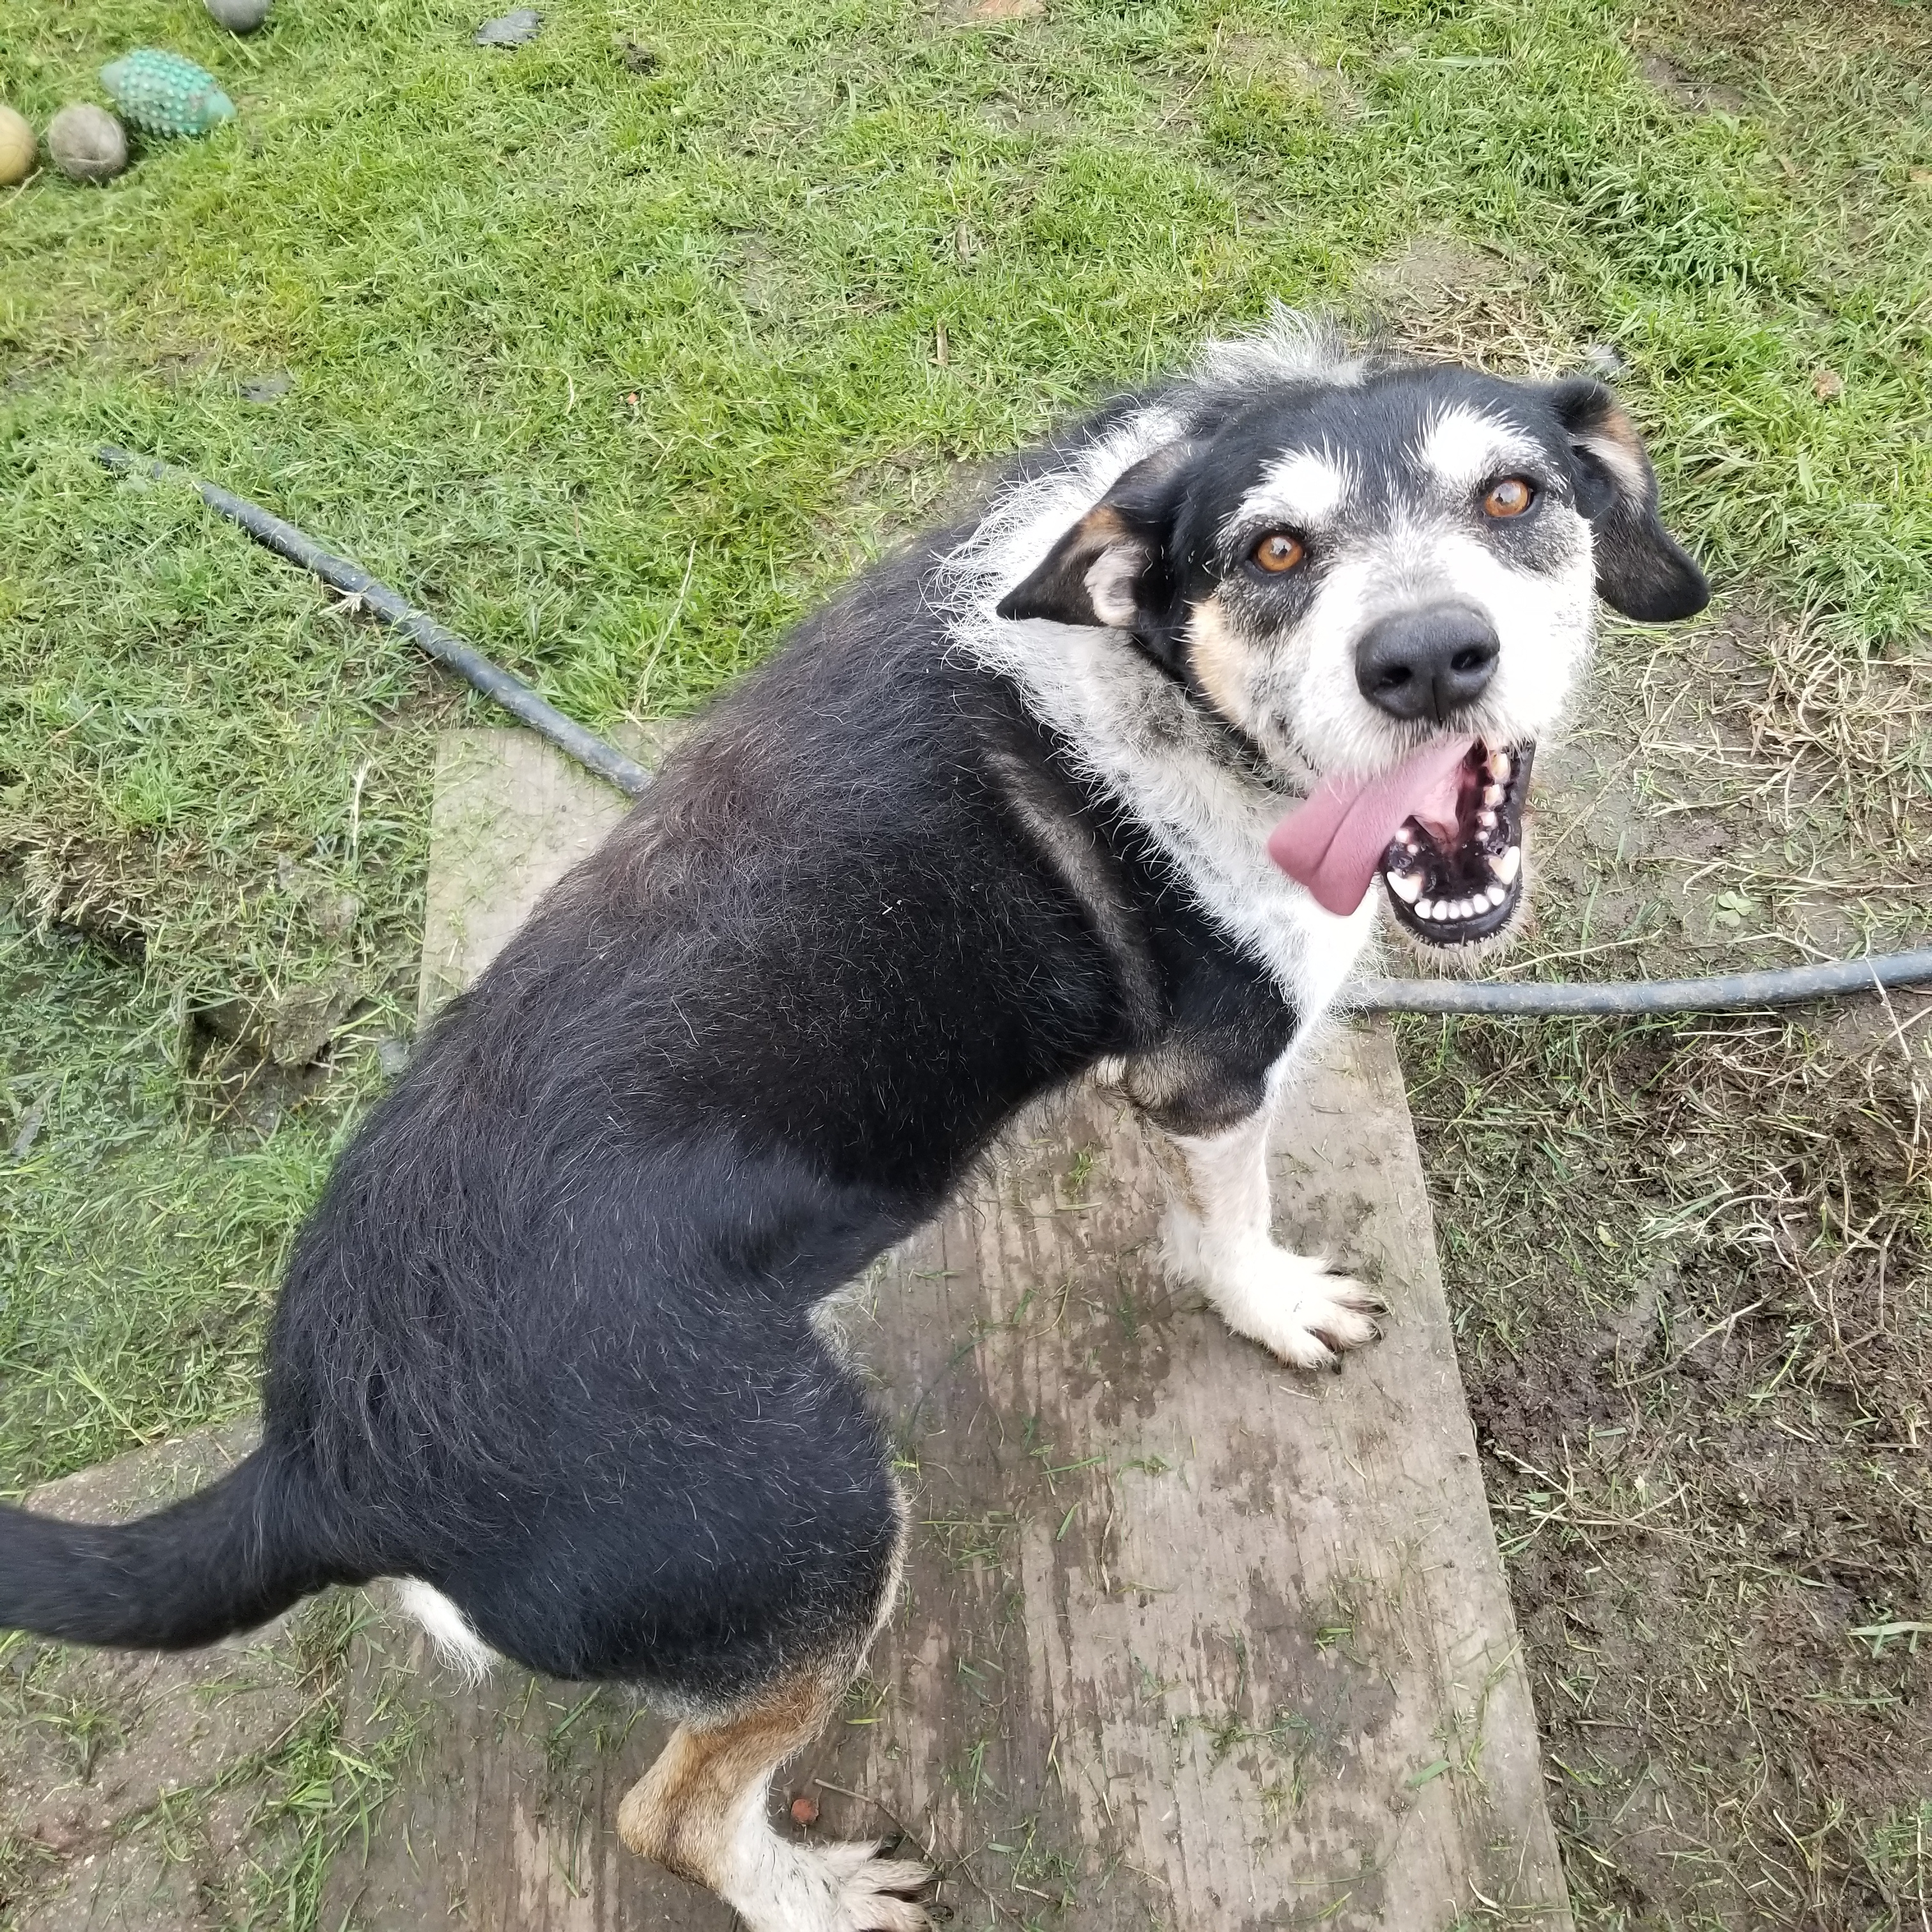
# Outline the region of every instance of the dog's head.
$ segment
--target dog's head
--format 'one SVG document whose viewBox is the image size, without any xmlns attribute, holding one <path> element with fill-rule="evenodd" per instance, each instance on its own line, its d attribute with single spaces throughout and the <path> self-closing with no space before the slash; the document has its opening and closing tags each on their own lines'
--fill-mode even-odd
<svg viewBox="0 0 1932 1932">
<path fill-rule="evenodd" d="M 1122 632 L 1281 772 L 1359 793 L 1366 782 L 1430 765 L 1433 791 L 1362 866 L 1356 897 L 1379 870 L 1402 925 L 1438 945 L 1486 940 L 1508 926 L 1520 902 L 1522 815 L 1534 742 L 1557 724 L 1590 649 L 1596 597 L 1645 622 L 1682 618 L 1703 608 L 1708 594 L 1702 572 L 1660 522 L 1654 471 L 1630 419 L 1608 389 L 1588 378 L 1532 385 L 1457 368 L 1342 364 L 1324 379 L 1204 386 L 1175 417 L 1180 433 L 1132 464 L 997 607 L 1002 619 L 1040 619 Z M 1467 751 L 1453 771 L 1427 754 L 1453 739 Z"/>
</svg>

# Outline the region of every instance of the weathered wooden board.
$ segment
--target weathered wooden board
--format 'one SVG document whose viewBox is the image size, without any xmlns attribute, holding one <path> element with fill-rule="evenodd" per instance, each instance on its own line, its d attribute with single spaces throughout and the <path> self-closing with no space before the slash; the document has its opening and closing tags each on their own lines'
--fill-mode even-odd
<svg viewBox="0 0 1932 1932">
<path fill-rule="evenodd" d="M 1391 1305 L 1387 1338 L 1334 1378 L 1298 1378 L 1227 1332 L 1193 1292 L 1170 1288 L 1156 1263 L 1157 1178 L 1130 1116 L 1098 1089 L 1074 1094 L 1016 1132 L 952 1212 L 855 1292 L 842 1321 L 894 1426 L 916 1526 L 905 1597 L 841 1724 L 784 1779 L 773 1811 L 801 1792 L 821 1805 L 821 1833 L 902 1832 L 932 1848 L 956 1924 L 1226 1932 L 1298 1924 L 1428 1932 L 1493 1905 L 1522 1922 L 1567 1927 L 1568 1911 L 1545 1807 L 1534 1726 L 1457 1373 L 1418 1159 L 1390 1040 L 1380 1028 L 1335 1030 L 1312 1060 L 1274 1154 L 1280 1232 L 1296 1246 L 1324 1248 L 1380 1283 Z M 390 1802 L 366 1864 L 338 1862 L 332 1912 L 385 1928 L 442 1921 L 534 1928 L 727 1927 L 729 1913 L 624 1855 L 610 1827 L 617 1797 L 663 1735 L 621 1699 L 512 1674 L 424 1709 L 422 1774 Z M 478 969 L 536 895 L 619 816 L 621 804 L 520 734 L 460 734 L 446 758 L 456 806 L 440 800 L 435 882 L 424 958 L 446 988 Z"/>
</svg>

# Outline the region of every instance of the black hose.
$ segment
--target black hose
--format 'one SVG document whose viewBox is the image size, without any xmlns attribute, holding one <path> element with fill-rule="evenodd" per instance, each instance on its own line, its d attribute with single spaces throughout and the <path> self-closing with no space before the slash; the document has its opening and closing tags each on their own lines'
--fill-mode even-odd
<svg viewBox="0 0 1932 1932">
<path fill-rule="evenodd" d="M 1932 984 L 1932 947 L 1913 951 L 1795 968 L 1672 980 L 1601 982 L 1472 983 L 1453 981 L 1378 979 L 1357 982 L 1344 994 L 1348 1004 L 1366 1010 L 1414 1013 L 1468 1013 L 1502 1016 L 1562 1015 L 1624 1015 L 1749 1009 L 1905 985 Z"/>
<path fill-rule="evenodd" d="M 642 794 L 651 782 L 650 773 L 611 744 L 554 709 L 532 688 L 350 561 L 327 551 L 301 530 L 250 502 L 167 465 L 109 446 L 98 450 L 98 460 L 111 470 L 135 471 L 192 488 L 217 512 L 241 526 L 264 545 L 356 599 L 362 608 L 410 635 L 428 656 L 447 666 L 576 760 L 633 799 Z"/>
<path fill-rule="evenodd" d="M 1478 984 L 1450 980 L 1372 980 L 1354 982 L 1345 995 L 1346 1004 L 1360 1010 L 1395 1012 L 1500 1015 L 1621 1015 L 1751 1008 L 1909 984 L 1932 983 L 1932 948 L 1800 968 L 1668 981 L 1566 983 Z M 209 506 L 282 556 L 304 566 L 386 622 L 407 632 L 429 656 L 446 664 L 576 760 L 634 799 L 648 788 L 651 774 L 610 744 L 557 711 L 526 685 L 351 562 L 327 551 L 299 530 L 260 507 L 176 468 L 104 446 L 98 458 L 110 470 L 136 471 L 194 488 Z"/>
</svg>

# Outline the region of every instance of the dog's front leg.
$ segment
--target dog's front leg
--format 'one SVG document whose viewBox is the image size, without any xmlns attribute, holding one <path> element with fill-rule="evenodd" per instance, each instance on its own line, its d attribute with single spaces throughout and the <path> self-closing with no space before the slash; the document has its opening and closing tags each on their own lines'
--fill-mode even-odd
<svg viewBox="0 0 1932 1932">
<path fill-rule="evenodd" d="M 1170 1094 L 1138 1104 L 1168 1187 L 1164 1250 L 1168 1267 L 1202 1288 L 1230 1326 L 1299 1368 L 1339 1366 L 1340 1354 L 1375 1338 L 1382 1303 L 1372 1292 L 1351 1277 L 1331 1272 L 1324 1260 L 1283 1250 L 1272 1239 L 1266 1150 L 1280 1080 L 1274 1069 L 1268 1076 L 1238 1082 L 1216 1071 L 1210 1090 Z M 1253 1102 L 1251 1109 L 1220 1125 L 1233 1093 Z"/>
</svg>

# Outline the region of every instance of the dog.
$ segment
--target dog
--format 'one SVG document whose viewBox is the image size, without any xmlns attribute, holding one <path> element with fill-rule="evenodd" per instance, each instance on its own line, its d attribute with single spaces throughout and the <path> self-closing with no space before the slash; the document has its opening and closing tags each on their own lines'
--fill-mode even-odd
<svg viewBox="0 0 1932 1932">
<path fill-rule="evenodd" d="M 680 1721 L 617 1816 L 627 1845 L 722 1896 L 756 1932 L 910 1932 L 928 1925 L 926 1869 L 867 1845 L 788 1843 L 766 1822 L 768 1780 L 825 1724 L 893 1603 L 907 1526 L 876 1418 L 814 1318 L 821 1303 L 932 1216 L 1016 1111 L 1096 1068 L 1125 1086 L 1171 1176 L 1168 1252 L 1241 1335 L 1306 1370 L 1371 1341 L 1379 1306 L 1365 1288 L 1272 1242 L 1264 1157 L 1271 1109 L 1309 1030 L 1334 1004 L 1385 910 L 1419 946 L 1482 946 L 1522 918 L 1523 812 L 1533 745 L 1557 726 L 1591 648 L 1597 598 L 1642 621 L 1687 616 L 1707 601 L 1703 575 L 1660 521 L 1654 473 L 1626 411 L 1593 380 L 1527 383 L 1348 350 L 1334 333 L 1285 313 L 1019 459 L 976 516 L 870 571 L 710 713 L 607 844 L 554 889 L 469 993 L 454 1001 L 341 1156 L 292 1252 L 267 1346 L 261 1446 L 225 1478 L 156 1515 L 112 1528 L 0 1513 L 0 1624 L 94 1645 L 191 1647 L 260 1624 L 324 1586 L 389 1578 L 448 1657 L 480 1670 L 494 1654 L 562 1678 L 628 1680 Z M 1321 820 L 1311 852 L 1270 857 L 1289 826 Z"/>
</svg>

